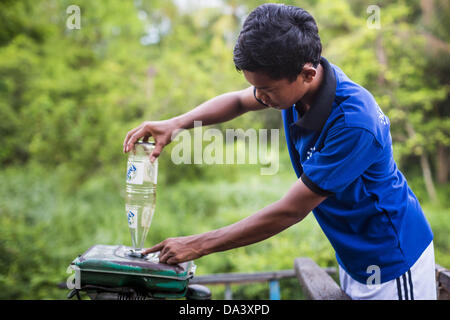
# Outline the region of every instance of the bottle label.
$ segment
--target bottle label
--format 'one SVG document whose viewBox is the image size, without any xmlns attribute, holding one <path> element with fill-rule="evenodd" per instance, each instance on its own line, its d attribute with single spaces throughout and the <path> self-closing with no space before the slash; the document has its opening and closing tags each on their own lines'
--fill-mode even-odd
<svg viewBox="0 0 450 320">
<path fill-rule="evenodd" d="M 126 177 L 127 183 L 132 184 L 139 184 L 139 185 L 143 184 L 144 172 L 144 163 L 142 162 L 130 162 L 129 160 L 127 167 L 127 175 Z"/>
<path fill-rule="evenodd" d="M 136 206 L 132 206 L 126 205 L 126 209 L 128 222 L 129 228 L 133 228 L 134 230 L 137 226 L 138 216 L 138 207 Z"/>
</svg>

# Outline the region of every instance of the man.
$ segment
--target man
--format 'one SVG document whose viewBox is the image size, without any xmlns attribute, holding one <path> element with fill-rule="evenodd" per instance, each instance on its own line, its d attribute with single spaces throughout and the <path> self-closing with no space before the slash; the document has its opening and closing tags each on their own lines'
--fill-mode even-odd
<svg viewBox="0 0 450 320">
<path fill-rule="evenodd" d="M 128 133 L 124 142 L 124 152 L 129 152 L 138 139 L 153 136 L 156 143 L 151 162 L 159 155 L 176 130 L 193 128 L 194 119 L 208 125 L 230 120 L 246 112 L 268 108 L 281 109 L 289 152 L 298 179 L 283 198 L 234 224 L 202 234 L 166 239 L 145 252 L 160 251 L 160 261 L 171 264 L 194 259 L 209 254 L 251 244 L 268 238 L 300 221 L 311 211 L 334 248 L 339 265 L 341 287 L 352 299 L 435 299 L 433 236 L 419 203 L 393 159 L 389 120 L 383 113 L 370 93 L 352 81 L 337 67 L 321 56 L 322 47 L 315 21 L 309 13 L 297 7 L 275 4 L 265 4 L 255 9 L 245 21 L 234 50 L 235 67 L 242 72 L 251 86 L 245 90 L 223 94 L 204 103 L 187 113 L 165 121 L 145 122 Z"/>
</svg>

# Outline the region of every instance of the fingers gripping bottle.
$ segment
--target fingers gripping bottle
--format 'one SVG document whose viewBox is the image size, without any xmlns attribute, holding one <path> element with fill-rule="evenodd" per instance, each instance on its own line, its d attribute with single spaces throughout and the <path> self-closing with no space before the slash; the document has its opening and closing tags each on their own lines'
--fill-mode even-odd
<svg viewBox="0 0 450 320">
<path fill-rule="evenodd" d="M 152 164 L 150 161 L 150 156 L 155 146 L 153 142 L 138 142 L 134 145 L 134 149 L 130 153 L 128 158 L 126 180 L 126 203 L 125 207 L 128 224 L 131 236 L 133 249 L 130 255 L 138 257 L 142 256 L 141 252 L 151 224 L 155 208 L 156 200 L 156 190 L 158 165 L 157 158 Z"/>
</svg>

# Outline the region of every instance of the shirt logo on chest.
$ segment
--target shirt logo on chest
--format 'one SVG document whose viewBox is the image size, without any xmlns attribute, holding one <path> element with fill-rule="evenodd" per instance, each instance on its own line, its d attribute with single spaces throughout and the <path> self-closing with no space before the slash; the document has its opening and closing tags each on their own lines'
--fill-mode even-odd
<svg viewBox="0 0 450 320">
<path fill-rule="evenodd" d="M 384 114 L 379 106 L 377 104 L 377 109 L 378 117 L 379 121 L 384 125 L 388 125 L 389 124 L 389 120 L 388 119 Z"/>
</svg>

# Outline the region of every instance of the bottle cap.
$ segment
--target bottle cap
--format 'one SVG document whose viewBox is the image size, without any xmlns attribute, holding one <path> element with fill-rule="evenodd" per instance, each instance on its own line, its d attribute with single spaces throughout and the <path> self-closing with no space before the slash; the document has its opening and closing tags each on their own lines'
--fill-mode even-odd
<svg viewBox="0 0 450 320">
<path fill-rule="evenodd" d="M 153 142 L 146 142 L 140 141 L 136 143 L 135 144 L 134 146 L 135 154 L 143 152 L 147 154 L 149 156 L 155 147 L 155 143 Z"/>
</svg>

